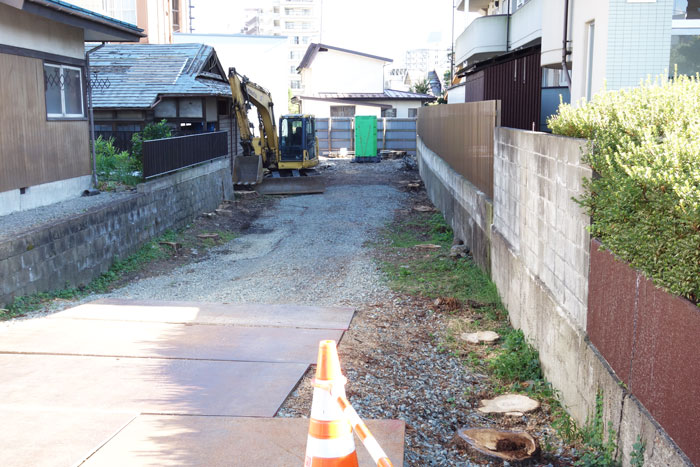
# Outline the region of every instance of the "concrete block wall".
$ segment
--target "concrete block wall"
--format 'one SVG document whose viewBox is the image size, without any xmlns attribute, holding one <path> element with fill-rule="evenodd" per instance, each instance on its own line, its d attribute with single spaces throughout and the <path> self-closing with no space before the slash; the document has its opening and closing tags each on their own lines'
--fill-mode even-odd
<svg viewBox="0 0 700 467">
<path fill-rule="evenodd" d="M 84 285 L 108 270 L 116 259 L 122 259 L 134 252 L 144 243 L 168 229 L 182 227 L 202 212 L 214 210 L 225 199 L 234 197 L 228 158 L 221 158 L 210 162 L 141 184 L 134 195 L 88 212 L 31 230 L 17 237 L 0 243 L 0 307 L 11 303 L 15 297 Z"/>
<path fill-rule="evenodd" d="M 419 136 L 417 139 L 417 153 L 420 176 L 424 181 L 430 200 L 439 208 L 454 231 L 455 239 L 461 240 L 469 249 L 476 263 L 485 270 L 489 272 L 491 266 L 490 255 L 490 226 L 492 222 L 492 202 L 484 193 L 453 169 L 441 158 L 424 144 Z"/>
<path fill-rule="evenodd" d="M 537 349 L 545 376 L 560 393 L 562 402 L 575 420 L 582 425 L 595 410 L 597 393 L 604 395 L 603 415 L 606 425 L 611 422 L 617 433 L 618 454 L 624 465 L 630 465 L 630 454 L 639 435 L 646 442 L 645 466 L 692 465 L 686 456 L 633 394 L 629 392 L 610 366 L 591 342 L 586 332 L 588 307 L 590 239 L 585 228 L 591 221 L 572 198 L 581 196 L 583 177 L 591 177 L 591 170 L 579 162 L 585 142 L 540 133 L 496 127 L 494 147 L 494 196 L 493 203 L 418 140 L 419 169 L 430 198 L 450 222 L 457 237 L 476 245 L 475 261 L 490 272 L 514 327 L 520 328 Z M 481 264 L 490 259 L 490 267 Z"/>
<path fill-rule="evenodd" d="M 582 196 L 582 178 L 591 178 L 591 169 L 579 162 L 585 146 L 585 141 L 533 132 L 502 128 L 495 129 L 494 162 L 494 229 L 508 242 L 528 270 L 551 291 L 554 298 L 563 308 L 577 326 L 585 330 L 588 286 L 589 238 L 586 228 L 591 220 L 573 199 Z"/>
</svg>

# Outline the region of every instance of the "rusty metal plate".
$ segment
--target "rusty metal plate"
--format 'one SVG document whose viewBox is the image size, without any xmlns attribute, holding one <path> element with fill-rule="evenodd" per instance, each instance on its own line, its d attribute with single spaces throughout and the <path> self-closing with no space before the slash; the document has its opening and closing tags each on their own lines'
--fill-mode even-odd
<svg viewBox="0 0 700 467">
<path fill-rule="evenodd" d="M 347 330 L 354 314 L 354 308 L 292 305 L 288 304 L 222 304 L 191 302 L 175 302 L 143 300 L 102 299 L 51 315 L 51 319 L 73 318 L 107 320 L 120 320 L 154 322 L 237 325 L 246 326 L 266 326 Z"/>
<path fill-rule="evenodd" d="M 209 360 L 316 363 L 319 341 L 329 339 L 340 341 L 343 330 L 323 329 L 302 329 L 267 327 L 243 327 L 235 326 L 118 321 L 68 319 L 54 320 L 41 319 L 21 322 L 0 331 L 0 352 L 133 357 L 152 357 Z"/>
<path fill-rule="evenodd" d="M 309 366 L 303 363 L 263 363 L 166 359 L 7 354 L 0 354 L 0 408 L 43 410 L 56 409 L 72 410 L 138 412 L 173 414 L 248 416 L 272 417 Z"/>
<path fill-rule="evenodd" d="M 98 412 L 70 411 L 42 408 L 41 410 L 0 408 L 0 465 L 18 467 L 47 467 L 76 465 L 84 460 L 139 414 L 131 412 Z"/>
<path fill-rule="evenodd" d="M 193 417 L 143 415 L 138 417 L 109 442 L 88 459 L 84 466 L 121 467 L 126 465 L 171 466 L 193 465 L 220 466 L 303 466 L 309 419 L 267 418 Z M 403 466 L 405 423 L 399 420 L 368 420 L 366 423 L 396 467 Z M 356 436 L 355 441 L 360 466 L 376 466 Z"/>
</svg>

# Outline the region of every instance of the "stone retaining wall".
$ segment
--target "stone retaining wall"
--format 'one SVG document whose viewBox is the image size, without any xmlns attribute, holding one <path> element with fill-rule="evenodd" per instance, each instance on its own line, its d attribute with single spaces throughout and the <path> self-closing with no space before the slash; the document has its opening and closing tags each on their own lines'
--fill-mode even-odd
<svg viewBox="0 0 700 467">
<path fill-rule="evenodd" d="M 586 329 L 589 316 L 589 273 L 590 239 L 586 229 L 591 220 L 572 199 L 582 194 L 582 178 L 591 176 L 591 170 L 580 162 L 583 141 L 533 132 L 496 127 L 494 149 L 494 197 L 492 203 L 443 161 L 418 141 L 421 175 L 431 199 L 455 228 L 455 235 L 470 245 L 476 262 L 490 272 L 514 327 L 521 329 L 538 351 L 545 376 L 559 392 L 563 403 L 578 424 L 584 424 L 595 409 L 597 392 L 604 394 L 604 423 L 612 422 L 617 434 L 618 455 L 627 466 L 638 435 L 646 442 L 645 466 L 692 465 L 688 458 L 644 406 L 625 386 L 613 369 L 590 341 Z M 491 263 L 487 266 L 482 265 L 485 259 Z"/>
<path fill-rule="evenodd" d="M 122 259 L 134 252 L 145 242 L 167 230 L 184 226 L 200 213 L 215 209 L 223 199 L 232 199 L 233 191 L 228 158 L 220 158 L 210 162 L 141 184 L 134 195 L 79 215 L 31 230 L 17 237 L 0 243 L 0 306 L 7 306 L 15 297 L 84 285 L 108 270 L 116 259 Z"/>
<path fill-rule="evenodd" d="M 420 175 L 425 184 L 430 199 L 441 211 L 455 233 L 455 238 L 461 241 L 466 245 L 478 265 L 488 272 L 491 268 L 490 253 L 490 226 L 492 222 L 492 204 L 490 199 L 475 186 L 454 170 L 443 160 L 423 143 L 420 137 L 417 137 L 417 152 Z"/>
</svg>

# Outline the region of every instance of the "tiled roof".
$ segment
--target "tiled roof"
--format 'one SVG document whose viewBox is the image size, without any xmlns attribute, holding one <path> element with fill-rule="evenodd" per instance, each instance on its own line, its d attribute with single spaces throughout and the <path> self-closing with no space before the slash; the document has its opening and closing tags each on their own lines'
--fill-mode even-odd
<svg viewBox="0 0 700 467">
<path fill-rule="evenodd" d="M 93 92 L 93 108 L 151 108 L 159 97 L 172 96 L 231 96 L 230 85 L 223 75 L 219 79 L 212 79 L 212 74 L 202 75 L 203 68 L 214 51 L 212 47 L 201 44 L 108 44 L 90 54 L 91 78 L 109 81 L 109 87 L 102 89 L 96 86 Z"/>
</svg>

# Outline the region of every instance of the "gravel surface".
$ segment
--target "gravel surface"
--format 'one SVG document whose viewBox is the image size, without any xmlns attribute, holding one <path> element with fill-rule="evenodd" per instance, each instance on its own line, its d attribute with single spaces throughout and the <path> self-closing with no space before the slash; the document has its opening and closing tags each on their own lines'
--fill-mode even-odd
<svg viewBox="0 0 700 467">
<path fill-rule="evenodd" d="M 108 295 L 123 298 L 167 300 L 187 300 L 218 302 L 285 303 L 327 305 L 355 305 L 372 302 L 387 293 L 376 265 L 362 244 L 375 238 L 377 230 L 393 218 L 394 213 L 407 199 L 407 195 L 396 187 L 385 184 L 342 184 L 332 180 L 324 195 L 284 197 L 254 223 L 246 235 L 211 250 L 207 260 L 179 267 L 168 274 L 137 281 Z M 401 161 L 388 161 L 378 164 L 351 164 L 346 160 L 331 160 L 327 170 L 331 179 L 340 166 L 348 167 L 351 179 L 367 183 L 368 178 L 362 176 L 363 171 L 374 177 L 376 173 L 399 174 L 402 166 Z"/>
<path fill-rule="evenodd" d="M 98 209 L 109 203 L 135 195 L 131 192 L 116 193 L 112 192 L 103 192 L 98 195 L 94 196 L 76 198 L 58 203 L 29 210 L 12 213 L 4 216 L 0 216 L 0 241 L 13 237 L 44 224 L 51 223 L 93 210 Z"/>
</svg>

